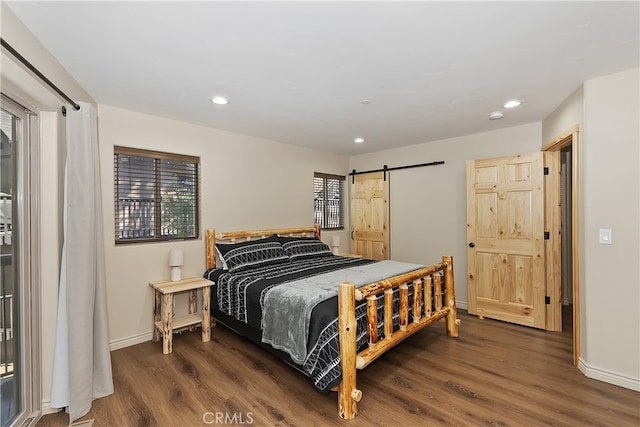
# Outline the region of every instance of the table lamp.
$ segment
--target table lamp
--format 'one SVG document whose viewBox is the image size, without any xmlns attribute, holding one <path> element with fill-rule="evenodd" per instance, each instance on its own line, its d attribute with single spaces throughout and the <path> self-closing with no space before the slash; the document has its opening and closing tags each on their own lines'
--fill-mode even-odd
<svg viewBox="0 0 640 427">
<path fill-rule="evenodd" d="M 183 265 L 183 250 L 170 250 L 169 259 L 169 265 L 171 268 L 171 281 L 175 282 L 181 280 L 181 268 Z"/>
<path fill-rule="evenodd" d="M 340 236 L 336 235 L 335 234 L 332 238 L 331 243 L 332 251 L 334 255 L 339 255 L 340 249 Z"/>
</svg>

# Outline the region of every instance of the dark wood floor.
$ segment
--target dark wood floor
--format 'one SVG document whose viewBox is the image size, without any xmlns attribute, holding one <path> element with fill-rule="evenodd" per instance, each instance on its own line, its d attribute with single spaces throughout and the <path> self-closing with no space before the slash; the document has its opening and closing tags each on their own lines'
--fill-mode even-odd
<svg viewBox="0 0 640 427">
<path fill-rule="evenodd" d="M 480 320 L 461 311 L 460 338 L 447 338 L 443 322 L 433 325 L 408 339 L 358 375 L 358 386 L 363 392 L 358 418 L 346 422 L 337 415 L 336 394 L 323 395 L 316 392 L 305 377 L 287 365 L 220 325 L 213 330 L 211 343 L 201 343 L 199 331 L 175 335 L 172 355 L 162 355 L 162 343 L 148 342 L 112 352 L 115 394 L 95 401 L 92 410 L 84 419 L 95 419 L 94 426 L 194 426 L 217 425 L 296 426 L 441 426 L 640 426 L 640 393 L 587 378 L 572 365 L 572 335 L 569 323 L 563 333 L 546 332 L 486 319 Z M 38 426 L 68 426 L 68 417 L 63 413 L 44 416 Z"/>
</svg>

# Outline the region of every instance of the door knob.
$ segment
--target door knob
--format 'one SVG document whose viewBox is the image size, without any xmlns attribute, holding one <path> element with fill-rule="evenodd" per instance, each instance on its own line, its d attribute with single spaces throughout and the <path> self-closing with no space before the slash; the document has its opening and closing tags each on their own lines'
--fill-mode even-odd
<svg viewBox="0 0 640 427">
<path fill-rule="evenodd" d="M 475 243 L 473 242 L 472 242 L 467 245 L 471 248 L 474 248 L 475 247 Z"/>
</svg>

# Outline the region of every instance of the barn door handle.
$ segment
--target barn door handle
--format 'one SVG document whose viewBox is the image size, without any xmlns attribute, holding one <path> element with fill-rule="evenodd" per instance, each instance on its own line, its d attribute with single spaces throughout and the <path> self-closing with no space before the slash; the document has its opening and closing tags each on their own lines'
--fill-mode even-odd
<svg viewBox="0 0 640 427">
<path fill-rule="evenodd" d="M 471 248 L 474 248 L 475 247 L 475 243 L 473 242 L 472 242 L 467 245 Z"/>
<path fill-rule="evenodd" d="M 354 240 L 354 231 L 353 229 L 350 233 L 350 236 L 351 240 Z"/>
</svg>

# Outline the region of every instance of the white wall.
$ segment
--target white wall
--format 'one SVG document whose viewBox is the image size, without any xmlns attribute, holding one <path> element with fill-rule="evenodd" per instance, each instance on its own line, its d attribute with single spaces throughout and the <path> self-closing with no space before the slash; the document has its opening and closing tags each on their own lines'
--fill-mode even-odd
<svg viewBox="0 0 640 427">
<path fill-rule="evenodd" d="M 205 270 L 205 249 L 203 239 L 189 241 L 115 246 L 114 239 L 113 150 L 114 145 L 201 156 L 201 237 L 205 228 L 215 228 L 220 231 L 298 226 L 309 226 L 313 224 L 313 172 L 343 174 L 347 171 L 348 159 L 344 156 L 312 150 L 129 111 L 105 105 L 99 105 L 98 112 L 107 276 L 108 312 L 112 349 L 151 339 L 152 328 L 153 294 L 147 282 L 169 279 L 168 254 L 173 247 L 183 249 L 186 258 L 182 276 L 200 276 Z M 177 311 L 186 312 L 186 297 L 178 300 Z M 323 233 L 323 241 L 330 243 L 331 233 Z"/>
<path fill-rule="evenodd" d="M 640 68 L 586 81 L 584 85 L 585 112 L 581 146 L 584 190 L 583 221 L 584 275 L 581 279 L 581 288 L 584 293 L 585 325 L 582 346 L 583 369 L 588 376 L 606 380 L 614 379 L 621 385 L 640 391 L 640 273 L 638 267 L 640 256 L 640 101 Z M 613 245 L 598 244 L 599 228 L 612 228 Z"/>
<path fill-rule="evenodd" d="M 49 407 L 50 393 L 52 388 L 53 356 L 55 344 L 55 331 L 57 315 L 58 289 L 62 235 L 60 226 L 62 219 L 60 212 L 62 201 L 59 185 L 63 170 L 58 163 L 58 131 L 59 121 L 57 112 L 43 112 L 40 114 L 41 130 L 47 130 L 41 133 L 40 162 L 41 160 L 40 177 L 41 202 L 51 208 L 40 212 L 41 239 L 40 243 L 41 261 L 41 306 L 42 386 L 45 407 Z"/>
<path fill-rule="evenodd" d="M 579 218 L 580 358 L 579 367 L 587 376 L 640 391 L 640 319 L 638 315 L 640 308 L 640 273 L 638 269 L 640 254 L 640 206 L 640 151 L 639 70 L 635 69 L 587 81 L 572 94 L 551 114 L 543 121 L 543 138 L 546 143 L 578 125 L 579 175 L 578 214 Z M 613 245 L 598 244 L 598 228 L 613 228 Z"/>
<path fill-rule="evenodd" d="M 390 171 L 390 212 L 391 258 L 395 260 L 427 264 L 438 262 L 444 254 L 452 255 L 454 259 L 454 270 L 456 285 L 456 299 L 461 308 L 467 308 L 466 201 L 466 160 L 528 153 L 541 150 L 541 123 L 535 123 L 461 137 L 425 143 L 408 147 L 350 157 L 349 170 L 355 169 L 360 171 L 378 169 L 384 166 L 395 167 L 437 161 L 445 161 L 444 165 Z"/>
<path fill-rule="evenodd" d="M 545 144 L 554 140 L 558 137 L 571 131 L 577 126 L 579 131 L 582 131 L 584 120 L 584 86 L 580 85 L 572 94 L 567 97 L 559 107 L 543 120 L 542 125 L 542 142 Z"/>
</svg>

